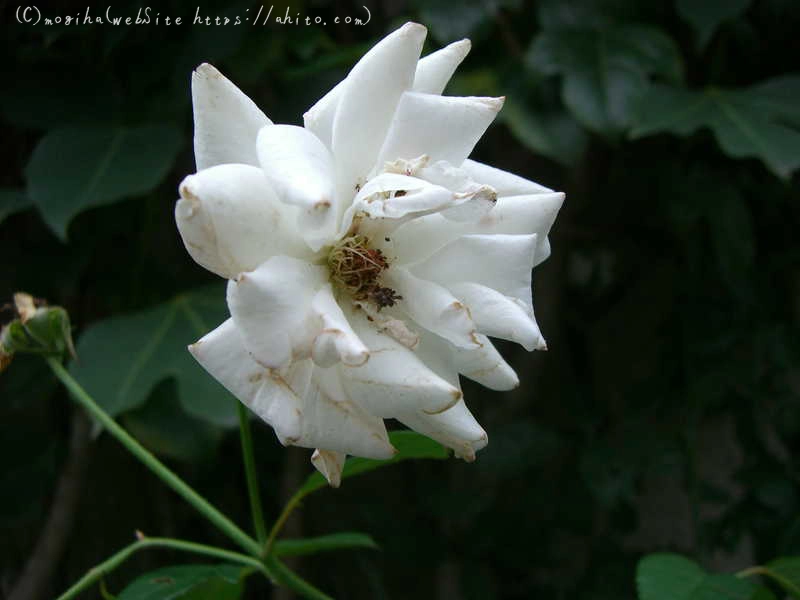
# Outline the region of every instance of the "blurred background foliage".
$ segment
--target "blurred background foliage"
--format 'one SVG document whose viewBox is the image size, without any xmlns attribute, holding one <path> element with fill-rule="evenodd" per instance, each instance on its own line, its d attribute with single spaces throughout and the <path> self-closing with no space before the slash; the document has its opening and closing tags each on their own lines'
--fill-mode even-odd
<svg viewBox="0 0 800 600">
<path fill-rule="evenodd" d="M 292 535 L 359 529 L 370 533 L 381 547 L 303 559 L 298 570 L 337 598 L 523 599 L 635 598 L 637 562 L 650 551 L 676 551 L 696 561 L 658 563 L 664 584 L 697 576 L 702 568 L 729 573 L 785 555 L 800 554 L 800 473 L 794 460 L 800 440 L 800 256 L 796 169 L 800 164 L 800 4 L 791 0 L 495 0 L 491 2 L 428 0 L 366 2 L 372 17 L 366 26 L 331 24 L 334 16 L 366 17 L 360 4 L 292 0 L 288 13 L 323 17 L 328 25 L 190 26 L 194 14 L 235 17 L 259 10 L 248 2 L 160 3 L 150 13 L 183 17 L 182 26 L 35 26 L 16 23 L 11 4 L 2 3 L 2 167 L 0 171 L 0 290 L 4 299 L 20 288 L 70 309 L 80 355 L 71 372 L 136 436 L 243 525 L 249 520 L 232 397 L 194 365 L 184 347 L 225 318 L 222 284 L 190 260 L 178 237 L 172 214 L 178 181 L 192 171 L 190 71 L 204 60 L 215 64 L 278 122 L 300 124 L 303 111 L 342 77 L 373 41 L 410 18 L 430 27 L 426 52 L 466 36 L 474 48 L 447 90 L 452 94 L 507 96 L 507 104 L 473 156 L 568 193 L 552 235 L 553 256 L 535 272 L 534 299 L 550 351 L 531 355 L 507 343 L 501 347 L 523 380 L 520 389 L 499 395 L 465 381 L 465 393 L 492 440 L 475 463 L 414 461 L 352 480 L 309 499 L 290 525 Z M 106 436 L 93 437 L 40 360 L 20 357 L 0 379 L 0 591 L 9 594 L 38 543 L 51 546 L 46 594 L 59 593 L 93 564 L 132 540 L 134 530 L 225 543 L 210 527 Z M 307 451 L 281 448 L 269 428 L 257 423 L 254 440 L 269 519 L 311 470 Z M 112 591 L 149 569 L 187 559 L 157 551 L 138 555 L 106 581 Z M 651 584 L 643 562 L 638 586 L 643 600 L 689 597 Z M 81 15 L 86 5 L 53 2 L 39 7 L 46 15 Z M 247 582 L 243 598 L 284 597 L 258 582 Z M 112 10 L 133 17 L 142 4 L 119 1 Z M 737 589 L 719 598 L 769 598 L 760 592 Z M 275 3 L 273 16 L 285 14 L 287 4 Z"/>
</svg>

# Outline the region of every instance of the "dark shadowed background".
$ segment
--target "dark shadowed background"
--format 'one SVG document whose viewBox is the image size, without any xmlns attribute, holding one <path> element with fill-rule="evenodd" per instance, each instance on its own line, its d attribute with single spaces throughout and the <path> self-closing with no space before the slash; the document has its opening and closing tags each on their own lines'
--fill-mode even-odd
<svg viewBox="0 0 800 600">
<path fill-rule="evenodd" d="M 500 348 L 521 376 L 519 389 L 497 394 L 465 381 L 465 397 L 491 438 L 476 462 L 413 461 L 356 478 L 309 498 L 288 527 L 293 536 L 357 529 L 371 534 L 381 547 L 308 557 L 295 565 L 303 575 L 337 598 L 475 600 L 544 598 L 635 599 L 635 564 L 646 553 L 668 550 L 684 553 L 712 571 L 733 572 L 784 555 L 800 554 L 800 473 L 793 458 L 800 442 L 800 246 L 796 243 L 800 217 L 795 170 L 800 164 L 800 4 L 791 0 L 620 0 L 523 2 L 365 1 L 372 16 L 366 25 L 331 24 L 334 16 L 367 18 L 361 5 L 294 0 L 289 15 L 321 16 L 328 25 L 189 25 L 195 14 L 233 18 L 258 11 L 256 4 L 162 2 L 150 9 L 151 23 L 139 26 L 19 24 L 14 3 L 3 2 L 0 107 L 0 291 L 4 303 L 18 289 L 69 308 L 81 362 L 72 371 L 131 432 L 243 526 L 250 520 L 232 397 L 199 369 L 183 348 L 200 336 L 187 314 L 200 314 L 209 329 L 225 317 L 223 284 L 190 260 L 172 220 L 177 184 L 193 170 L 190 73 L 200 62 L 211 62 L 247 93 L 275 122 L 301 124 L 302 113 L 343 76 L 373 42 L 409 19 L 429 27 L 425 53 L 467 36 L 474 47 L 446 91 L 460 95 L 506 95 L 506 107 L 476 149 L 473 157 L 566 192 L 567 199 L 551 235 L 553 254 L 534 274 L 534 305 L 550 351 L 532 354 L 505 342 Z M 228 542 L 105 434 L 95 438 L 40 359 L 19 357 L 0 380 L 0 596 L 11 592 L 32 554 L 45 552 L 40 599 L 56 596 L 90 567 L 132 540 L 135 531 L 224 544 Z M 270 521 L 311 469 L 306 450 L 283 449 L 268 426 L 255 423 L 255 444 L 265 508 Z M 105 581 L 111 593 L 148 570 L 193 559 L 156 550 L 138 554 Z M 85 15 L 86 3 L 38 4 L 45 17 Z M 286 598 L 253 578 L 243 598 Z M 111 12 L 133 17 L 146 3 L 116 2 Z M 155 25 L 156 14 L 183 17 L 182 26 Z M 91 2 L 91 15 L 102 16 L 107 6 Z M 273 16 L 286 13 L 286 4 L 274 3 Z"/>
</svg>

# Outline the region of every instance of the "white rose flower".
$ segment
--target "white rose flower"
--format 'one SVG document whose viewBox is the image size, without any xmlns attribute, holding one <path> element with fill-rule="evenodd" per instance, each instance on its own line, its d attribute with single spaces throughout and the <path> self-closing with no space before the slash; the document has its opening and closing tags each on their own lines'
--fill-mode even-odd
<svg viewBox="0 0 800 600">
<path fill-rule="evenodd" d="M 316 448 L 311 462 L 336 487 L 346 454 L 384 460 L 394 455 L 383 420 L 391 417 L 453 449 L 456 455 L 471 462 L 488 437 L 467 408 L 459 384 L 459 374 L 499 391 L 517 387 L 519 379 L 486 336 L 516 341 L 529 350 L 546 348 L 531 306 L 531 269 L 549 255 L 548 233 L 565 196 L 535 183 L 467 158 L 503 104 L 503 98 L 441 96 L 445 85 L 471 46 L 466 39 L 419 59 L 427 29 L 410 22 L 380 41 L 356 64 L 347 77 L 304 114 L 305 127 L 273 124 L 246 95 L 209 64 L 200 65 L 192 76 L 197 173 L 184 179 L 174 213 L 187 251 L 200 265 L 229 280 L 226 298 L 232 317 L 189 348 L 200 364 L 257 415 L 273 427 L 282 444 Z"/>
</svg>

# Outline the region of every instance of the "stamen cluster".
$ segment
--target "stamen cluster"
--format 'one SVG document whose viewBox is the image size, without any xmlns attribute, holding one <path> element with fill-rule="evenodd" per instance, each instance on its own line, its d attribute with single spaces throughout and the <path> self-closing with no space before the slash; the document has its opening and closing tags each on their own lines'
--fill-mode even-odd
<svg viewBox="0 0 800 600">
<path fill-rule="evenodd" d="M 379 279 L 382 272 L 389 266 L 386 258 L 381 250 L 369 247 L 369 239 L 362 235 L 353 235 L 343 239 L 335 245 L 328 256 L 328 265 L 330 272 L 331 280 L 337 288 L 345 292 L 357 301 L 369 301 L 376 305 L 379 310 L 384 307 L 393 305 L 403 298 L 390 288 L 381 285 Z"/>
</svg>

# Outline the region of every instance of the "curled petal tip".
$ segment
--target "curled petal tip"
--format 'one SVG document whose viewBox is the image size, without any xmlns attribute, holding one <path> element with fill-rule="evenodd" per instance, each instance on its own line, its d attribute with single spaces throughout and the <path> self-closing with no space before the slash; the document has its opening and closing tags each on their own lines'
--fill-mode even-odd
<svg viewBox="0 0 800 600">
<path fill-rule="evenodd" d="M 179 186 L 179 194 L 182 199 L 197 202 L 198 198 L 196 194 L 193 189 L 194 176 L 190 175 L 185 177 Z"/>
<path fill-rule="evenodd" d="M 466 462 L 471 463 L 476 460 L 476 454 L 470 446 L 469 450 L 464 449 L 466 451 L 460 453 L 459 457 L 463 459 Z"/>
<path fill-rule="evenodd" d="M 427 33 L 427 29 L 424 25 L 414 22 L 408 22 L 402 26 L 400 30 L 403 34 L 410 35 L 425 36 Z"/>
<path fill-rule="evenodd" d="M 463 397 L 463 393 L 457 388 L 453 387 L 450 391 L 450 395 L 451 397 L 450 401 L 445 404 L 441 407 L 431 410 L 427 410 L 423 409 L 423 413 L 430 415 L 437 415 L 443 413 L 451 408 L 461 401 Z"/>
<path fill-rule="evenodd" d="M 490 98 L 487 103 L 489 107 L 497 112 L 501 110 L 504 105 L 506 99 L 505 95 L 500 97 Z"/>
<path fill-rule="evenodd" d="M 467 38 L 465 38 L 452 43 L 445 48 L 454 55 L 457 56 L 459 61 L 461 61 L 468 55 L 471 50 L 471 41 Z"/>
<path fill-rule="evenodd" d="M 342 362 L 348 366 L 358 367 L 366 364 L 370 357 L 369 351 L 364 351 L 353 355 L 345 356 Z"/>
<path fill-rule="evenodd" d="M 194 69 L 193 75 L 217 76 L 221 75 L 220 73 L 214 66 L 207 62 L 203 62 Z"/>
</svg>

